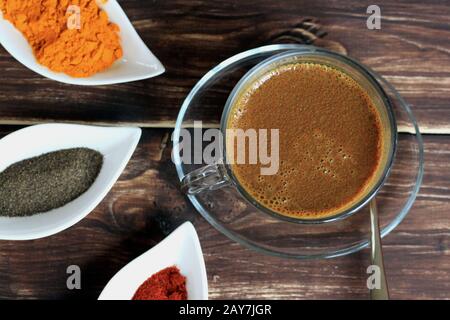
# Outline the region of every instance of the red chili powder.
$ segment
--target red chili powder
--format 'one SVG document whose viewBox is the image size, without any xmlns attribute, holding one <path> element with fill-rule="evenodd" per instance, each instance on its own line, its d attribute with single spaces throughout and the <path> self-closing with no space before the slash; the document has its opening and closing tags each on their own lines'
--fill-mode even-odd
<svg viewBox="0 0 450 320">
<path fill-rule="evenodd" d="M 162 270 L 152 276 L 141 285 L 133 296 L 132 300 L 187 300 L 186 279 L 180 272 L 180 271 L 175 265 Z"/>
</svg>

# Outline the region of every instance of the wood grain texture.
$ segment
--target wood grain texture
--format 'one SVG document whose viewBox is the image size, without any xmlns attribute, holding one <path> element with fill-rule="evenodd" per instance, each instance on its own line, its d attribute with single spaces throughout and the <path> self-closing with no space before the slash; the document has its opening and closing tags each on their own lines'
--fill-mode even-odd
<svg viewBox="0 0 450 320">
<path fill-rule="evenodd" d="M 143 39 L 167 67 L 167 73 L 162 76 L 144 81 L 112 86 L 85 88 L 61 84 L 42 78 L 22 66 L 4 50 L 0 48 L 0 123 L 19 124 L 59 121 L 105 124 L 132 124 L 147 127 L 164 127 L 173 126 L 180 106 L 187 94 L 197 81 L 211 68 L 230 56 L 242 51 L 270 43 L 291 42 L 310 42 L 346 53 L 372 67 L 394 84 L 411 105 L 424 132 L 433 133 L 450 133 L 450 41 L 450 7 L 446 1 L 378 1 L 383 17 L 381 30 L 367 30 L 366 25 L 366 8 L 372 2 L 355 0 L 337 1 L 261 0 L 249 2 L 237 0 L 224 1 L 216 0 L 187 1 L 183 0 L 152 1 L 147 0 L 122 0 L 121 4 Z M 197 118 L 213 124 L 218 122 L 223 96 L 235 83 L 231 82 L 223 90 L 213 91 L 208 103 L 199 109 Z M 321 28 L 317 27 L 317 21 L 311 18 L 320 20 Z"/>
<path fill-rule="evenodd" d="M 185 220 L 193 221 L 200 236 L 207 266 L 211 299 L 263 298 L 318 299 L 367 299 L 365 268 L 369 263 L 367 251 L 332 260 L 310 261 L 287 260 L 258 254 L 232 242 L 209 225 L 195 210 L 179 191 L 175 170 L 170 160 L 170 148 L 167 142 L 172 127 L 184 98 L 199 79 L 217 63 L 239 52 L 266 44 L 287 42 L 312 43 L 345 53 L 372 67 L 392 82 L 411 105 L 424 133 L 450 134 L 450 7 L 447 1 L 378 1 L 383 17 L 381 30 L 368 31 L 366 27 L 366 8 L 372 2 L 355 0 L 337 1 L 261 0 L 249 2 L 236 0 L 223 1 L 215 0 L 122 0 L 121 4 L 145 42 L 167 67 L 167 73 L 157 78 L 132 83 L 101 87 L 79 87 L 61 84 L 43 78 L 26 69 L 0 47 L 0 124 L 27 124 L 53 121 L 118 125 L 133 125 L 162 128 L 144 130 L 142 141 L 123 175 L 103 202 L 85 219 L 73 227 L 55 236 L 35 241 L 18 242 L 0 241 L 0 298 L 94 299 L 113 275 L 125 264 L 157 243 Z M 392 297 L 402 299 L 450 299 L 450 135 L 429 135 L 425 137 L 426 158 L 425 179 L 416 203 L 405 221 L 384 240 L 385 263 Z M 206 102 L 193 117 L 216 127 L 227 92 L 235 84 L 236 79 L 211 92 Z M 83 273 L 82 291 L 66 290 L 66 267 L 72 264 L 80 265 Z M 0 137 L 18 128 L 14 126 L 1 126 Z"/>
<path fill-rule="evenodd" d="M 73 227 L 57 235 L 40 240 L 21 242 L 0 241 L 0 298 L 95 299 L 108 281 L 121 267 L 157 243 L 184 221 L 189 220 L 193 222 L 199 234 L 205 257 L 210 288 L 210 299 L 365 299 L 369 297 L 365 285 L 369 254 L 367 250 L 348 256 L 331 260 L 301 261 L 269 257 L 249 250 L 231 241 L 217 231 L 202 218 L 179 191 L 175 170 L 170 158 L 170 148 L 167 144 L 170 129 L 146 129 L 137 150 L 122 176 L 107 197 L 89 216 Z M 416 203 L 403 223 L 384 240 L 385 263 L 392 297 L 398 299 L 450 299 L 450 137 L 429 135 L 425 138 L 426 164 L 425 179 Z M 66 267 L 72 264 L 80 265 L 82 272 L 82 291 L 70 291 L 66 289 Z M 0 137 L 17 127 L 0 126 Z"/>
</svg>

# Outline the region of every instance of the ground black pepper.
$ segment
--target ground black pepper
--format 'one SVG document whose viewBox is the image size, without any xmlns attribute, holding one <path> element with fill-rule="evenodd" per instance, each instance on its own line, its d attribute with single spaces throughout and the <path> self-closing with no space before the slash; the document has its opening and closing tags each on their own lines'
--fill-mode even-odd
<svg viewBox="0 0 450 320">
<path fill-rule="evenodd" d="M 89 189 L 97 177 L 103 164 L 103 154 L 87 148 L 75 148 L 52 152 L 43 155 L 18 162 L 10 166 L 0 173 L 0 216 L 18 217 L 23 216 L 28 216 L 49 211 L 61 207 L 77 198 Z"/>
</svg>

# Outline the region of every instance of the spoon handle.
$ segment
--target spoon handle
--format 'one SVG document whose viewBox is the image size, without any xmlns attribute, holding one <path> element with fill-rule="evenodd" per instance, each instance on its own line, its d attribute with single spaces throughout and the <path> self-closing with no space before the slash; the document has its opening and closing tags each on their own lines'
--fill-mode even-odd
<svg viewBox="0 0 450 320">
<path fill-rule="evenodd" d="M 370 289 L 370 298 L 373 300 L 389 300 L 389 295 L 386 277 L 384 267 L 382 249 L 380 233 L 379 224 L 378 211 L 376 201 L 374 198 L 370 203 L 371 230 L 371 259 L 372 265 L 375 265 L 379 267 L 380 275 L 380 289 Z"/>
</svg>

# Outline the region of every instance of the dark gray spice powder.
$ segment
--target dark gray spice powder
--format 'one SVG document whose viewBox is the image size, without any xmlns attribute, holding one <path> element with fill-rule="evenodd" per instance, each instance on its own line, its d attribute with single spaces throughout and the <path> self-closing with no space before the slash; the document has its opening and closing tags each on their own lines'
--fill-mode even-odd
<svg viewBox="0 0 450 320">
<path fill-rule="evenodd" d="M 49 211 L 63 206 L 77 198 L 89 189 L 96 179 L 103 164 L 103 154 L 87 148 L 75 148 L 53 152 L 18 162 L 10 166 L 0 173 L 0 216 L 18 217 L 23 216 L 28 216 Z"/>
</svg>

